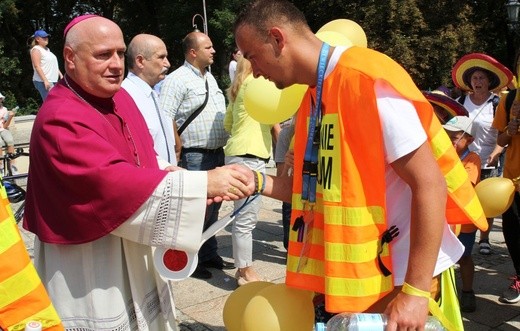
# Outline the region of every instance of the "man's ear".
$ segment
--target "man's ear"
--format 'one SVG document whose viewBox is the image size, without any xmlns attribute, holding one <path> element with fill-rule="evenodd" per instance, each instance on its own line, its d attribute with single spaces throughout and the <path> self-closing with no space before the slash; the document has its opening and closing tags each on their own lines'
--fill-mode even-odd
<svg viewBox="0 0 520 331">
<path fill-rule="evenodd" d="M 71 47 L 69 46 L 65 46 L 63 51 L 64 63 L 65 67 L 70 69 L 74 69 L 75 68 L 74 59 L 75 54 Z"/>
<path fill-rule="evenodd" d="M 196 50 L 192 48 L 191 48 L 188 53 L 190 54 L 188 55 L 192 58 L 196 58 Z"/>
<path fill-rule="evenodd" d="M 272 27 L 269 31 L 269 36 L 271 44 L 272 44 L 275 51 L 275 55 L 279 55 L 285 46 L 286 41 L 285 34 L 281 28 L 277 27 Z"/>
<path fill-rule="evenodd" d="M 140 68 L 143 68 L 144 67 L 143 63 L 145 59 L 143 55 L 139 54 L 140 55 L 137 55 L 134 61 L 135 61 L 135 65 Z"/>
</svg>

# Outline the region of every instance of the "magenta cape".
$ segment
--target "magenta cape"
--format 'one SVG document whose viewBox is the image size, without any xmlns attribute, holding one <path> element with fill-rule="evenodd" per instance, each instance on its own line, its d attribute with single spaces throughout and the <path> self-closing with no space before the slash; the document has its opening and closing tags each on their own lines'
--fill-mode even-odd
<svg viewBox="0 0 520 331">
<path fill-rule="evenodd" d="M 131 97 L 122 89 L 113 97 L 117 116 L 127 123 L 136 146 L 141 164 L 139 169 L 136 164 L 133 146 L 114 113 L 111 100 L 90 97 L 68 78 L 74 89 L 91 102 L 97 102 L 98 109 L 104 109 L 108 116 L 101 114 L 81 100 L 61 81 L 52 89 L 35 119 L 30 142 L 30 165 L 24 221 L 24 228 L 36 234 L 41 241 L 49 243 L 66 244 L 78 244 L 93 241 L 109 233 L 129 218 L 148 198 L 168 172 L 159 169 L 152 139 L 142 116 Z M 103 116 L 114 122 L 119 122 L 116 129 Z"/>
</svg>

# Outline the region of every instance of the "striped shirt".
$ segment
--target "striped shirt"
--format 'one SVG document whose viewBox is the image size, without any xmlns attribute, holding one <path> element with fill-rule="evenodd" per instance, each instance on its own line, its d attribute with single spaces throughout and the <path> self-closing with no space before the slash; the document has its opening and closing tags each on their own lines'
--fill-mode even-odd
<svg viewBox="0 0 520 331">
<path fill-rule="evenodd" d="M 225 146 L 228 137 L 223 124 L 226 108 L 224 95 L 222 91 L 218 86 L 214 77 L 208 70 L 204 75 L 196 68 L 185 60 L 184 64 L 166 77 L 162 86 L 160 96 L 160 108 L 164 111 L 172 118 L 174 118 L 179 128 L 199 106 L 203 104 L 206 96 L 206 89 L 205 84 L 208 80 L 209 97 L 207 104 L 197 117 L 187 126 L 181 136 L 182 145 L 186 148 L 194 148 L 215 149 Z"/>
</svg>

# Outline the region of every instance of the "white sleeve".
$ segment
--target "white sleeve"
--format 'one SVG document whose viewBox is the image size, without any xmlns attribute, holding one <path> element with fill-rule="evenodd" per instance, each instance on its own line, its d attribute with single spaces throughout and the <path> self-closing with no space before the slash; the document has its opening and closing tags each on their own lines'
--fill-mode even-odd
<svg viewBox="0 0 520 331">
<path fill-rule="evenodd" d="M 207 198 L 207 171 L 188 171 L 180 170 L 171 172 L 162 180 L 148 199 L 129 219 L 113 231 L 112 234 L 145 245 L 177 249 L 187 251 L 195 251 L 199 250 L 204 221 Z"/>
<path fill-rule="evenodd" d="M 416 111 L 412 103 L 401 96 L 389 84 L 384 81 L 377 81 L 374 88 L 377 99 L 377 103 L 381 125 L 383 133 L 385 156 L 386 162 L 391 163 L 415 150 L 426 141 L 427 136 L 421 124 Z"/>
<path fill-rule="evenodd" d="M 158 163 L 159 169 L 163 170 L 169 166 L 177 164 L 175 163 L 177 162 L 171 163 L 170 163 L 163 159 L 158 155 L 156 155 L 156 158 Z"/>
</svg>

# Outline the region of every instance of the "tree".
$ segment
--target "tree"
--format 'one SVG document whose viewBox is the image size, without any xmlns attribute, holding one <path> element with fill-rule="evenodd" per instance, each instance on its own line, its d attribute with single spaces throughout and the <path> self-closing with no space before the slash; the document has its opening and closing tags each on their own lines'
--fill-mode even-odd
<svg viewBox="0 0 520 331">
<path fill-rule="evenodd" d="M 507 30 L 505 8 L 494 0 L 427 1 L 423 0 L 318 0 L 298 1 L 292 0 L 305 14 L 311 28 L 315 31 L 331 20 L 341 18 L 351 19 L 362 26 L 367 36 L 368 46 L 391 56 L 407 70 L 421 89 L 428 89 L 443 85 L 451 86 L 451 68 L 460 57 L 470 52 L 485 52 L 511 68 L 515 54 L 514 45 L 515 39 Z M 32 67 L 28 51 L 28 39 L 37 28 L 42 28 L 51 34 L 50 47 L 57 56 L 62 69 L 63 29 L 72 18 L 82 13 L 96 13 L 114 20 L 121 26 L 127 42 L 136 34 L 145 32 L 157 35 L 165 41 L 173 69 L 181 65 L 184 59 L 180 45 L 183 37 L 193 29 L 192 22 L 194 15 L 203 13 L 203 1 L 162 0 L 0 0 L 0 26 L 3 32 L 0 39 L 0 91 L 5 95 L 11 95 L 20 106 L 33 103 L 40 98 L 32 85 Z M 206 0 L 209 35 L 217 52 L 211 69 L 223 90 L 228 86 L 227 67 L 232 52 L 235 46 L 232 31 L 232 23 L 244 0 Z M 195 22 L 202 31 L 202 22 L 197 15 Z"/>
</svg>

